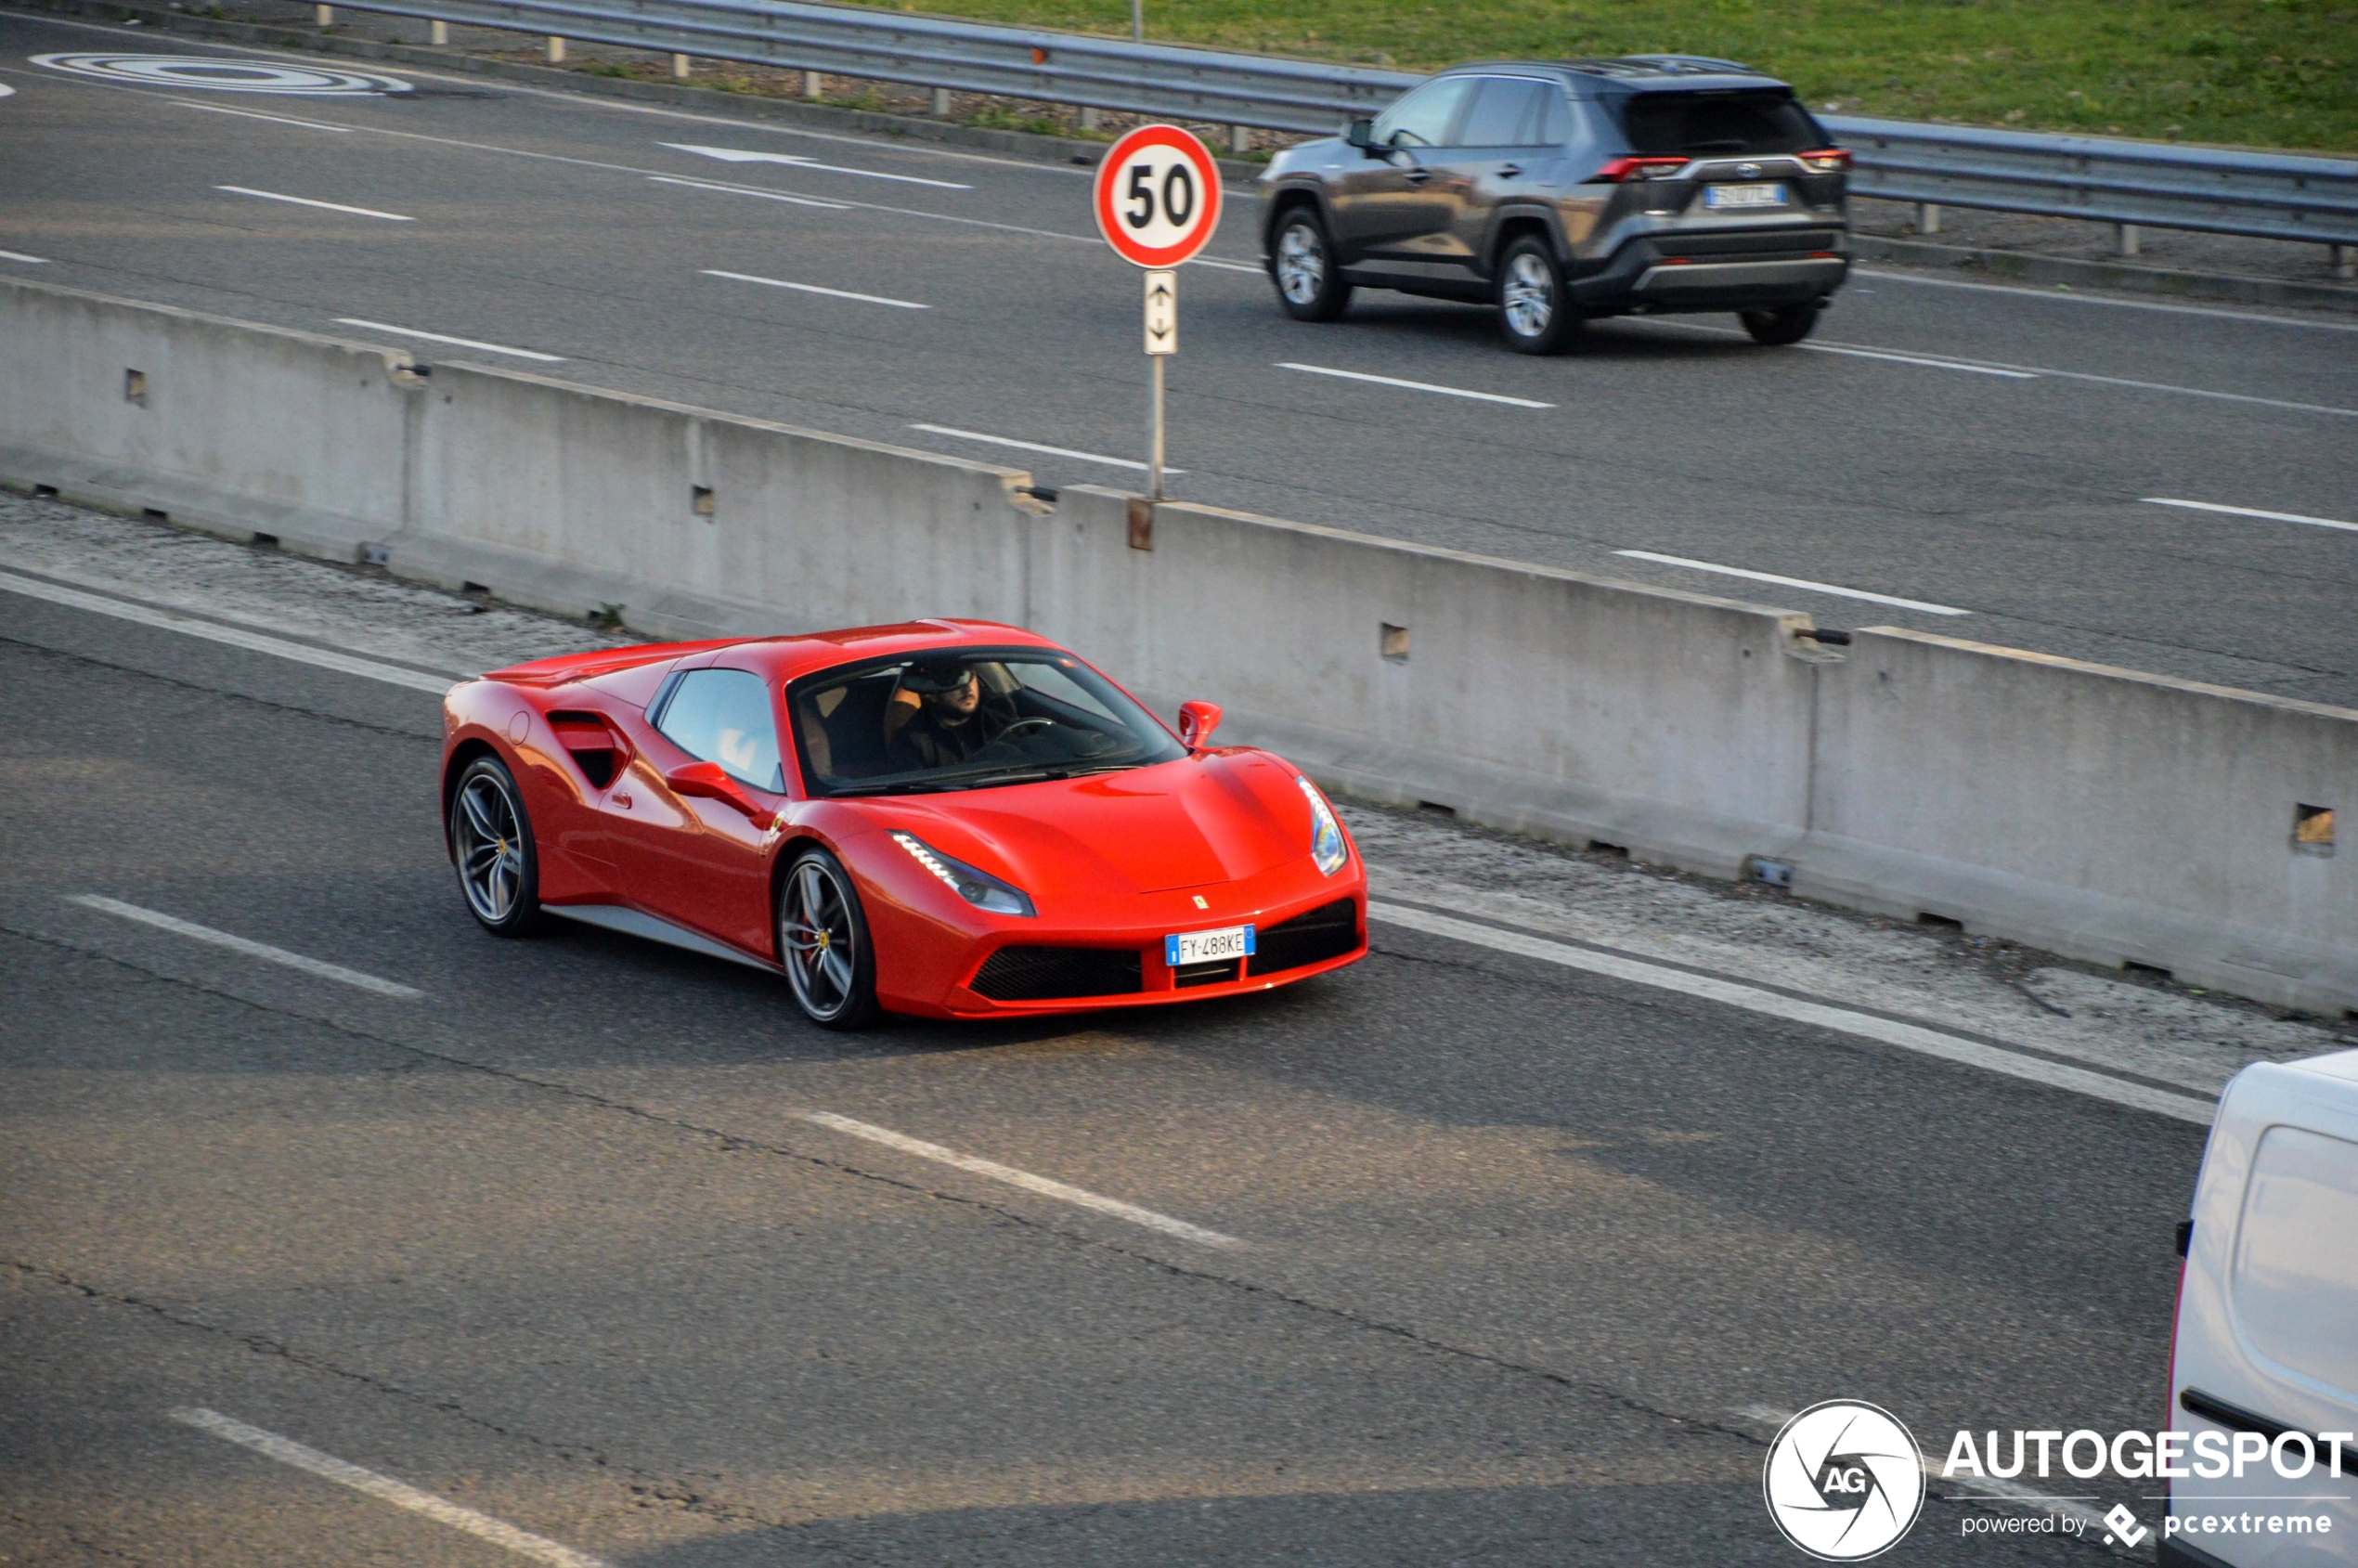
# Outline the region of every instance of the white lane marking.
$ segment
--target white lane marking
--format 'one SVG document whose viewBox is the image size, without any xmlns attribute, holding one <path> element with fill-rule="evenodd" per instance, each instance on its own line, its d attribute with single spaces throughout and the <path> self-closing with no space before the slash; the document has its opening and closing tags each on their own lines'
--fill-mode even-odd
<svg viewBox="0 0 2358 1568">
<path fill-rule="evenodd" d="M 1200 266 L 1224 270 L 1265 276 L 1266 268 L 1261 265 L 1241 263 L 1198 256 L 1185 265 Z"/>
<path fill-rule="evenodd" d="M 1554 408 L 1552 403 L 1380 375 L 1316 366 L 1296 362 L 1278 362 L 1274 368 L 1482 401 L 1538 409 Z"/>
<path fill-rule="evenodd" d="M 439 697 L 465 677 L 430 674 L 301 644 L 192 617 L 170 610 L 86 592 L 0 571 L 0 590 L 83 610 L 434 694 Z"/>
<path fill-rule="evenodd" d="M 2214 1102 L 2018 1053 L 1918 1025 L 1908 1024 L 1829 1004 L 1800 1000 L 1748 985 L 1691 973 L 1408 907 L 1370 901 L 1369 917 L 1427 933 L 1625 980 L 1678 991 L 1726 1005 L 1872 1040 L 1943 1059 L 2207 1126 L 2214 1119 Z"/>
<path fill-rule="evenodd" d="M 2205 512 L 2259 518 L 2358 533 L 2358 524 L 2313 516 L 2179 499 L 2150 497 L 2142 499 L 2144 503 Z"/>
<path fill-rule="evenodd" d="M 2069 292 L 2043 291 L 2022 287 L 1916 276 L 1903 272 L 1853 266 L 1853 275 L 1905 283 L 2015 296 L 2025 299 L 2116 307 L 2207 317 L 2279 327 L 2358 333 L 2358 323 L 2351 323 L 2283 317 L 2229 309 L 2161 303 Z"/>
<path fill-rule="evenodd" d="M 275 1433 L 202 1407 L 178 1407 L 169 1413 L 174 1419 L 262 1454 L 279 1461 L 417 1513 L 554 1568 L 606 1568 L 596 1558 Z"/>
<path fill-rule="evenodd" d="M 1963 616 L 1973 613 L 1967 610 L 1773 574 L 1749 570 L 1642 551 L 1618 549 L 1616 555 L 1846 598 L 1865 601 L 1941 616 Z"/>
<path fill-rule="evenodd" d="M 409 216 L 356 206 L 229 185 L 215 185 L 215 190 L 255 198 L 388 221 L 410 222 L 415 220 Z"/>
<path fill-rule="evenodd" d="M 751 187 L 660 175 L 649 175 L 648 178 L 654 183 L 724 193 L 747 196 L 824 210 L 850 210 L 852 204 L 823 201 Z"/>
<path fill-rule="evenodd" d="M 564 357 L 546 353 L 397 326 L 364 318 L 338 317 L 336 323 L 446 344 L 481 350 L 546 363 L 564 363 Z"/>
<path fill-rule="evenodd" d="M 420 998 L 426 993 L 412 987 L 107 897 L 92 894 L 68 895 L 68 901 L 86 908 L 168 931 L 174 934 L 382 995 L 406 1000 Z"/>
<path fill-rule="evenodd" d="M 47 265 L 47 259 L 12 252 L 0 251 L 0 260 L 31 265 Z"/>
<path fill-rule="evenodd" d="M 352 127 L 276 114 L 186 100 L 164 100 L 177 107 L 342 134 L 351 134 Z"/>
<path fill-rule="evenodd" d="M 2102 1514 L 2081 1499 L 2056 1496 L 2001 1479 L 1971 1476 L 1945 1476 L 1940 1471 L 1946 1461 L 1919 1451 L 1920 1465 L 1928 1482 L 1950 1489 L 2013 1503 L 2052 1514 L 2066 1516 L 2098 1527 L 2104 1524 Z M 1797 1413 L 1761 1405 L 1751 1405 L 1734 1408 L 1733 1415 L 1779 1430 Z"/>
<path fill-rule="evenodd" d="M 909 428 L 950 437 L 1145 472 L 1150 466 L 1145 462 L 981 433 L 927 423 L 913 423 Z M 1184 474 L 1185 470 L 1166 466 L 1164 472 L 1169 474 Z"/>
<path fill-rule="evenodd" d="M 842 299 L 913 310 L 926 310 L 932 307 L 925 304 L 719 269 L 703 269 L 703 275 Z"/>
<path fill-rule="evenodd" d="M 990 1160 L 970 1156 L 887 1129 L 824 1111 L 797 1112 L 801 1120 L 1054 1199 L 1117 1217 L 1134 1224 L 1210 1247 L 1234 1249 L 1247 1245 L 1237 1238 L 1128 1203 Z"/>
<path fill-rule="evenodd" d="M 2007 379 L 2039 379 L 2035 372 L 1836 345 L 1809 343 L 1799 345 L 1812 352 L 1863 358 L 1946 369 Z"/>
<path fill-rule="evenodd" d="M 732 163 L 775 163 L 798 168 L 955 190 L 968 190 L 975 188 L 968 184 L 823 163 L 801 155 L 664 142 L 657 145 Z"/>
</svg>

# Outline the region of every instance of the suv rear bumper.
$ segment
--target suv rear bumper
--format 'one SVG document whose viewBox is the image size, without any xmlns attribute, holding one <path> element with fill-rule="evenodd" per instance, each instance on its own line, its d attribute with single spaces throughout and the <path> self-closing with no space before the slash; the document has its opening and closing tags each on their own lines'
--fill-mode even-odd
<svg viewBox="0 0 2358 1568">
<path fill-rule="evenodd" d="M 1722 243 L 1692 257 L 1664 253 L 1691 248 L 1680 243 L 1683 236 L 1664 235 L 1661 246 L 1652 238 L 1635 238 L 1623 245 L 1602 270 L 1569 281 L 1571 296 L 1585 312 L 1600 315 L 1636 310 L 1673 312 L 1743 310 L 1809 303 L 1828 296 L 1845 280 L 1850 264 L 1843 240 L 1820 232 L 1810 238 L 1820 242 L 1832 239 L 1831 248 L 1796 253 L 1790 240 L 1781 245 L 1766 235 L 1760 250 L 1748 253 Z"/>
</svg>

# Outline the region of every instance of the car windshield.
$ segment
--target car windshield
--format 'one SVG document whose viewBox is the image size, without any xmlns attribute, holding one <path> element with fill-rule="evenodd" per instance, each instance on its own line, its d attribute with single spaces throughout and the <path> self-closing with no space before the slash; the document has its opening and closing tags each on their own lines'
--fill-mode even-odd
<svg viewBox="0 0 2358 1568">
<path fill-rule="evenodd" d="M 1828 145 L 1826 138 L 1788 90 L 1655 92 L 1631 97 L 1621 112 L 1632 152 L 1643 155 L 1761 156 L 1795 152 Z"/>
<path fill-rule="evenodd" d="M 806 784 L 813 796 L 833 797 L 953 791 L 1138 767 L 1181 758 L 1185 750 L 1146 711 L 1076 657 L 1055 649 L 994 647 L 935 651 L 835 668 L 794 683 L 787 692 Z"/>
</svg>

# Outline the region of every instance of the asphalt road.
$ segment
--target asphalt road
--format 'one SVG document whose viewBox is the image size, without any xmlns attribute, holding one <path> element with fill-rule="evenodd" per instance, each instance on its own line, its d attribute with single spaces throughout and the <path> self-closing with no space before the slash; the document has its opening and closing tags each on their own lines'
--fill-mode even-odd
<svg viewBox="0 0 2358 1568">
<path fill-rule="evenodd" d="M 2146 1427 L 2158 1416 L 2178 1263 L 2168 1243 L 2200 1158 L 2201 1127 L 1696 1000 L 1385 926 L 1355 969 L 1258 999 L 1010 1029 L 899 1023 L 850 1039 L 805 1029 L 763 974 L 582 928 L 503 943 L 466 918 L 436 840 L 434 696 L 12 593 L 0 594 L 0 1554 L 12 1562 L 509 1564 L 518 1554 L 173 1419 L 209 1409 L 612 1564 L 1792 1562 L 1759 1502 L 1760 1463 L 1779 1414 L 1833 1396 L 1884 1403 L 1937 1450 L 1955 1428 Z M 822 1110 L 1147 1208 L 1237 1241 L 1212 1247 L 811 1122 Z M 2068 1562 L 2099 1549 L 2048 1537 L 1963 1538 L 1970 1504 L 1939 1489 L 1892 1562 Z M 410 989 L 389 994 L 72 901 L 94 894 Z"/>
<path fill-rule="evenodd" d="M 1570 357 L 1537 362 L 1504 353 L 1483 311 L 1367 294 L 1341 325 L 1300 325 L 1281 317 L 1256 264 L 1252 200 L 1238 192 L 1209 265 L 1185 269 L 1170 419 L 1177 493 L 1192 499 L 1790 605 L 1835 626 L 1891 623 L 2329 702 L 2357 703 L 2358 343 L 2353 321 L 1979 287 L 1885 268 L 1858 276 L 1807 349 L 1759 351 L 1725 317 L 1607 323 Z M 1134 481 L 1145 436 L 1136 277 L 1093 236 L 1084 170 L 425 75 L 406 97 L 308 98 L 107 84 L 30 63 L 50 50 L 240 53 L 154 32 L 0 16 L 0 266 L 17 275 L 378 342 L 1031 468 L 1043 483 Z M 538 358 L 387 333 L 386 327 L 465 339 Z M 1903 599 L 1956 615 L 1832 594 L 1826 587 Z M 685 146 L 800 161 L 732 162 Z M 1448 394 L 1316 372 L 1417 380 Z M 2164 507 L 2148 497 L 2285 515 Z"/>
</svg>

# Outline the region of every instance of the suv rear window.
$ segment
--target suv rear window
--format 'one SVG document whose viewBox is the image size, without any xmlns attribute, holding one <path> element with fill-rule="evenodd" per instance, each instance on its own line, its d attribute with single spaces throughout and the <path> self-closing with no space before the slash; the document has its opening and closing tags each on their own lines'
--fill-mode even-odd
<svg viewBox="0 0 2358 1568">
<path fill-rule="evenodd" d="M 1821 132 L 1789 91 L 1758 90 L 1732 92 L 1665 92 L 1636 95 L 1622 109 L 1623 124 L 1633 152 L 1641 155 L 1756 156 L 1803 151 L 1828 145 Z"/>
</svg>

